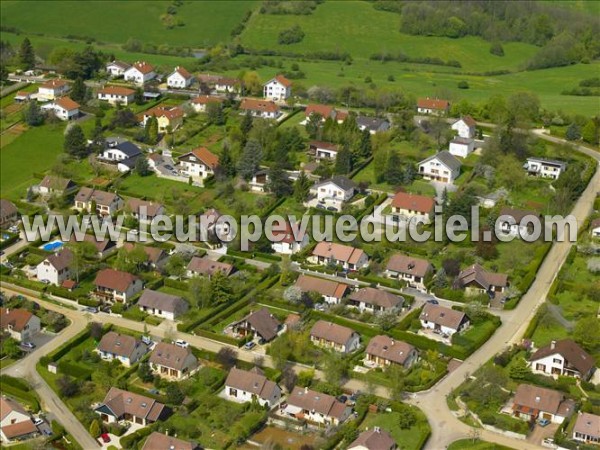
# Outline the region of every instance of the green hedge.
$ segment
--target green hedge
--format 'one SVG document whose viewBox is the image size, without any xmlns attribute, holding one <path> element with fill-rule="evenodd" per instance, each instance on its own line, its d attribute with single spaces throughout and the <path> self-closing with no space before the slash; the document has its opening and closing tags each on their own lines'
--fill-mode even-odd
<svg viewBox="0 0 600 450">
<path fill-rule="evenodd" d="M 141 429 L 140 429 L 135 432 L 121 438 L 119 442 L 121 447 L 125 449 L 133 449 L 138 448 L 137 444 L 141 442 L 148 436 L 152 433 L 153 429 L 150 427 L 146 427 Z"/>
<path fill-rule="evenodd" d="M 304 308 L 302 306 L 289 303 L 288 302 L 269 299 L 262 299 L 257 302 L 262 304 L 276 308 L 292 311 L 298 313 L 304 312 Z"/>
<path fill-rule="evenodd" d="M 179 280 L 174 280 L 170 278 L 166 278 L 165 280 L 164 278 L 164 286 L 179 290 L 186 291 L 190 288 L 189 287 L 187 283 L 183 281 Z"/>
<path fill-rule="evenodd" d="M 22 380 L 5 375 L 0 375 L 0 384 L 2 387 L 2 393 L 10 395 L 22 402 L 28 404 L 32 411 L 37 412 L 40 410 L 40 405 L 37 396 L 30 386 Z"/>
<path fill-rule="evenodd" d="M 248 341 L 245 339 L 238 339 L 225 335 L 203 329 L 197 329 L 192 332 L 196 335 L 200 336 L 220 342 L 227 344 L 236 346 L 240 347 Z"/>
<path fill-rule="evenodd" d="M 0 250 L 8 247 L 14 243 L 19 239 L 19 235 L 17 234 L 13 234 L 7 239 L 1 242 L 0 243 Z"/>
<path fill-rule="evenodd" d="M 69 363 L 68 361 L 60 361 L 58 364 L 58 368 L 59 372 L 64 374 L 69 375 L 80 380 L 86 381 L 91 380 L 92 370 L 82 367 L 76 364 Z"/>
<path fill-rule="evenodd" d="M 45 356 L 52 362 L 56 362 L 57 361 L 83 342 L 90 337 L 90 329 L 86 328 L 69 341 L 60 346 Z"/>
</svg>

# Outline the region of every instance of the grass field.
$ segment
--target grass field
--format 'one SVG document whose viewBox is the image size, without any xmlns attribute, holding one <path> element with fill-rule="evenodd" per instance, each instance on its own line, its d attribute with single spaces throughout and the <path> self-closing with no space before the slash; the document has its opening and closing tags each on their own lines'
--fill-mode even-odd
<svg viewBox="0 0 600 450">
<path fill-rule="evenodd" d="M 256 5 L 256 1 L 187 1 L 178 10 L 177 17 L 183 20 L 185 26 L 168 29 L 162 24 L 160 17 L 172 2 L 168 1 L 148 1 L 144 2 L 114 1 L 108 3 L 101 1 L 74 2 L 70 1 L 54 1 L 50 9 L 46 1 L 3 1 L 0 6 L 3 26 L 15 27 L 23 32 L 40 33 L 48 36 L 63 37 L 71 35 L 91 37 L 103 42 L 116 43 L 124 43 L 130 38 L 140 39 L 143 43 L 163 44 L 201 48 L 229 40 L 231 31 L 242 19 L 245 13 Z"/>
<path fill-rule="evenodd" d="M 397 443 L 402 443 L 402 449 L 412 450 L 416 450 L 421 448 L 429 431 L 429 426 L 422 412 L 413 407 L 418 419 L 417 423 L 412 427 L 408 429 L 402 429 L 398 426 L 399 418 L 399 413 L 395 412 L 374 414 L 369 412 L 361 426 L 361 429 L 372 429 L 377 426 L 384 430 L 389 432 Z"/>
<path fill-rule="evenodd" d="M 510 450 L 514 450 L 508 447 L 484 441 L 478 440 L 474 442 L 469 439 L 465 439 L 453 442 L 448 448 L 448 450 Z"/>
</svg>

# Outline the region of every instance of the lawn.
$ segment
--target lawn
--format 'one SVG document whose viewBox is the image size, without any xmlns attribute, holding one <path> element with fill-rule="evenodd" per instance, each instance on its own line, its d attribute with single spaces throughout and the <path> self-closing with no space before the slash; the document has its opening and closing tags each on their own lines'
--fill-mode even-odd
<svg viewBox="0 0 600 450">
<path fill-rule="evenodd" d="M 386 182 L 376 182 L 375 169 L 374 163 L 370 162 L 367 166 L 358 172 L 353 178 L 356 183 L 365 182 L 369 183 L 369 188 L 379 190 L 395 193 L 396 187 Z M 432 185 L 429 182 L 417 179 L 409 185 L 403 185 L 402 188 L 407 192 L 422 195 L 431 196 L 435 196 L 436 192 Z"/>
<path fill-rule="evenodd" d="M 457 441 L 453 442 L 448 448 L 448 450 L 514 450 L 512 448 L 484 441 L 478 439 L 474 441 L 470 439 L 464 439 Z"/>
<path fill-rule="evenodd" d="M 394 411 L 389 413 L 384 412 L 380 413 L 369 413 L 366 417 L 361 426 L 361 430 L 368 429 L 372 429 L 377 426 L 391 434 L 397 444 L 401 444 L 402 450 L 417 450 L 421 448 L 430 432 L 430 429 L 426 418 L 422 412 L 416 408 L 412 408 L 418 418 L 417 424 L 408 429 L 401 429 L 398 424 L 399 420 L 399 413 Z"/>
</svg>

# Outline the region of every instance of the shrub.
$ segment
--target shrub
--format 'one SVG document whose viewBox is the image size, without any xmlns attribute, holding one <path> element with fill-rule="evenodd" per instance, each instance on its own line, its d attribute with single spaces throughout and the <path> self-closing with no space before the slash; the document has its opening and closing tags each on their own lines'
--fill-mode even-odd
<svg viewBox="0 0 600 450">
<path fill-rule="evenodd" d="M 497 42 L 494 42 L 490 47 L 489 51 L 491 55 L 492 54 L 498 56 L 504 56 L 504 51 L 502 46 L 501 43 Z"/>
<path fill-rule="evenodd" d="M 460 89 L 469 89 L 469 85 L 467 81 L 461 80 L 463 81 L 458 82 L 458 83 L 457 87 Z"/>
<path fill-rule="evenodd" d="M 299 25 L 295 25 L 292 27 L 281 31 L 278 38 L 278 43 L 282 45 L 288 45 L 300 42 L 304 39 L 305 34 Z"/>
</svg>

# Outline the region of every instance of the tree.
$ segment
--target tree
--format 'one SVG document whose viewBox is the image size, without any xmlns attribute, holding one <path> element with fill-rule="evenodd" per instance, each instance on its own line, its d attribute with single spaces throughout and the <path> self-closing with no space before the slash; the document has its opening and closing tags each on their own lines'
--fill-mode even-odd
<svg viewBox="0 0 600 450">
<path fill-rule="evenodd" d="M 371 135 L 369 131 L 366 129 L 361 132 L 361 136 L 358 149 L 358 155 L 362 158 L 367 158 L 371 156 L 372 152 L 372 148 Z"/>
<path fill-rule="evenodd" d="M 600 348 L 600 327 L 598 327 L 598 319 L 593 316 L 587 316 L 578 320 L 573 331 L 573 339 L 581 345 L 585 349 L 591 353 L 596 353 Z"/>
<path fill-rule="evenodd" d="M 37 100 L 33 100 L 28 102 L 27 106 L 23 112 L 23 120 L 30 126 L 37 126 L 42 125 L 44 121 L 44 117 L 38 104 Z"/>
<path fill-rule="evenodd" d="M 86 99 L 87 88 L 82 78 L 78 77 L 74 82 L 71 89 L 70 96 L 72 99 L 78 102 L 82 102 Z"/>
<path fill-rule="evenodd" d="M 305 127 L 306 131 L 311 139 L 317 139 L 318 135 L 321 125 L 322 119 L 322 115 L 314 112 L 310 114 Z"/>
<path fill-rule="evenodd" d="M 102 432 L 100 424 L 98 420 L 99 419 L 94 419 L 91 423 L 89 430 L 90 435 L 95 438 L 98 438 Z"/>
<path fill-rule="evenodd" d="M 417 423 L 417 417 L 412 407 L 406 404 L 400 403 L 399 405 L 399 409 L 397 409 L 398 421 L 397 423 L 400 429 L 409 429 Z"/>
<path fill-rule="evenodd" d="M 232 158 L 230 149 L 229 145 L 224 143 L 223 148 L 219 162 L 219 173 L 223 175 L 223 176 L 227 178 L 231 178 L 235 176 L 236 172 L 236 168 L 234 162 Z"/>
<path fill-rule="evenodd" d="M 585 142 L 595 145 L 598 145 L 600 142 L 600 116 L 590 119 L 582 129 L 582 137 Z"/>
<path fill-rule="evenodd" d="M 180 388 L 177 383 L 169 383 L 165 390 L 166 396 L 171 404 L 177 405 L 181 405 L 185 399 L 185 395 Z"/>
<path fill-rule="evenodd" d="M 253 119 L 251 114 L 250 111 L 247 111 L 242 120 L 240 124 L 240 130 L 242 134 L 242 143 L 241 141 L 242 146 L 245 146 L 248 139 L 248 136 L 253 126 Z"/>
<path fill-rule="evenodd" d="M 516 359 L 513 363 L 510 368 L 510 377 L 516 379 L 521 380 L 526 379 L 529 374 L 531 374 L 531 371 L 527 363 L 524 358 L 521 357 Z"/>
<path fill-rule="evenodd" d="M 154 116 L 152 116 L 146 121 L 144 137 L 147 144 L 154 145 L 158 142 L 158 119 Z"/>
<path fill-rule="evenodd" d="M 102 120 L 100 117 L 96 117 L 95 122 L 95 126 L 91 133 L 90 138 L 91 142 L 90 149 L 92 153 L 97 154 L 103 151 L 105 147 L 106 142 L 105 138 L 102 124 Z"/>
<path fill-rule="evenodd" d="M 211 276 L 210 283 L 211 295 L 212 299 L 216 304 L 220 304 L 227 303 L 231 298 L 231 286 L 227 277 L 223 272 L 217 271 Z"/>
<path fill-rule="evenodd" d="M 210 280 L 203 278 L 195 277 L 190 280 L 188 284 L 189 288 L 190 300 L 196 304 L 200 308 L 204 308 L 208 306 L 211 299 L 211 287 Z"/>
<path fill-rule="evenodd" d="M 330 354 L 325 355 L 323 363 L 323 369 L 325 373 L 325 377 L 327 382 L 335 386 L 339 386 L 344 378 L 347 374 L 347 364 L 337 352 L 329 353 Z"/>
<path fill-rule="evenodd" d="M 283 164 L 279 162 L 276 162 L 269 172 L 269 179 L 267 183 L 267 189 L 277 197 L 284 197 L 288 196 L 291 192 L 293 188 L 288 179 L 286 172 L 284 171 Z"/>
<path fill-rule="evenodd" d="M 444 259 L 442 262 L 442 266 L 446 274 L 451 277 L 455 277 L 459 274 L 460 270 L 460 261 L 456 259 L 448 258 L 449 259 Z"/>
<path fill-rule="evenodd" d="M 146 158 L 142 156 L 137 159 L 135 166 L 135 170 L 138 175 L 142 177 L 149 176 L 152 172 L 149 166 L 148 162 Z"/>
<path fill-rule="evenodd" d="M 496 234 L 487 226 L 485 226 L 480 229 L 479 235 L 479 239 L 477 242 L 475 251 L 476 255 L 486 260 L 490 260 L 495 259 L 498 255 L 498 251 L 496 247 Z M 492 237 L 488 240 L 484 240 L 484 235 L 487 231 Z"/>
<path fill-rule="evenodd" d="M 341 174 L 345 175 L 350 173 L 352 171 L 353 163 L 353 159 L 352 154 L 349 149 L 344 147 L 341 151 L 339 151 L 336 158 L 334 172 L 337 174 Z"/>
<path fill-rule="evenodd" d="M 142 88 L 140 87 L 139 87 L 135 89 L 134 97 L 134 101 L 136 105 L 142 105 L 144 102 L 144 92 Z"/>
<path fill-rule="evenodd" d="M 138 121 L 135 114 L 128 108 L 122 109 L 116 111 L 114 116 L 110 123 L 110 127 L 113 128 L 119 127 L 122 128 L 130 128 L 138 125 Z"/>
<path fill-rule="evenodd" d="M 575 141 L 581 139 L 581 130 L 578 124 L 574 123 L 571 123 L 567 129 L 565 135 L 565 136 L 568 141 Z"/>
<path fill-rule="evenodd" d="M 237 170 L 240 176 L 247 180 L 251 179 L 254 174 L 258 171 L 262 157 L 262 147 L 258 141 L 251 139 L 246 144 L 237 166 Z"/>
<path fill-rule="evenodd" d="M 86 156 L 88 152 L 87 143 L 85 136 L 81 127 L 77 124 L 72 124 L 68 129 L 65 136 L 63 147 L 65 151 L 72 156 L 78 158 L 82 158 Z"/>
<path fill-rule="evenodd" d="M 394 150 L 389 152 L 385 170 L 385 181 L 391 185 L 400 185 L 402 182 L 403 176 L 401 164 L 401 160 L 400 156 L 398 152 Z"/>
<path fill-rule="evenodd" d="M 390 387 L 390 391 L 391 399 L 399 402 L 402 398 L 405 386 L 403 370 L 398 364 L 392 364 L 387 367 L 386 371 L 387 379 L 391 381 Z"/>
<path fill-rule="evenodd" d="M 23 70 L 27 70 L 35 67 L 35 53 L 32 45 L 29 39 L 25 38 L 22 42 L 18 53 L 19 61 L 20 65 Z"/>
<path fill-rule="evenodd" d="M 67 375 L 63 375 L 63 376 L 59 378 L 56 382 L 61 396 L 69 398 L 75 396 L 79 391 L 80 387 L 76 380 L 71 377 Z"/>
<path fill-rule="evenodd" d="M 512 95 L 508 98 L 507 103 L 508 110 L 512 116 L 516 119 L 518 123 L 523 123 L 527 124 L 535 120 L 539 116 L 540 102 L 536 94 L 529 92 L 520 92 Z"/>
<path fill-rule="evenodd" d="M 436 273 L 436 274 L 433 281 L 434 281 L 434 286 L 438 289 L 442 289 L 448 286 L 448 282 L 446 273 L 443 267 Z"/>
<path fill-rule="evenodd" d="M 220 126 L 225 124 L 225 116 L 223 110 L 223 108 L 221 104 L 217 102 L 209 102 L 206 107 L 207 116 L 210 123 L 214 125 Z"/>
<path fill-rule="evenodd" d="M 232 368 L 235 364 L 237 360 L 237 352 L 229 347 L 223 347 L 216 353 L 216 361 L 223 366 L 228 370 Z"/>
<path fill-rule="evenodd" d="M 492 43 L 489 50 L 490 54 L 492 54 L 496 56 L 504 56 L 504 50 L 500 42 L 497 41 Z"/>
<path fill-rule="evenodd" d="M 304 171 L 302 171 L 294 184 L 294 198 L 297 202 L 301 203 L 305 202 L 308 198 L 312 184 L 308 177 L 306 175 Z"/>
<path fill-rule="evenodd" d="M 185 262 L 183 258 L 180 254 L 176 253 L 170 257 L 167 261 L 165 267 L 166 272 L 171 276 L 176 276 L 179 280 L 185 272 Z"/>
<path fill-rule="evenodd" d="M 293 285 L 286 288 L 286 289 L 283 294 L 283 298 L 287 301 L 294 304 L 299 304 L 302 299 L 303 293 L 301 289 L 297 286 Z"/>
<path fill-rule="evenodd" d="M 20 356 L 22 352 L 17 341 L 13 338 L 9 337 L 3 341 L 2 346 L 2 352 L 10 358 L 16 359 Z"/>
<path fill-rule="evenodd" d="M 287 366 L 289 367 L 285 367 L 282 373 L 282 382 L 284 386 L 288 392 L 292 392 L 294 386 L 296 386 L 298 379 L 298 377 L 292 367 Z"/>
<path fill-rule="evenodd" d="M 397 314 L 394 312 L 386 312 L 379 314 L 375 317 L 375 321 L 376 325 L 380 327 L 382 331 L 387 331 L 393 328 L 397 321 Z"/>
</svg>

